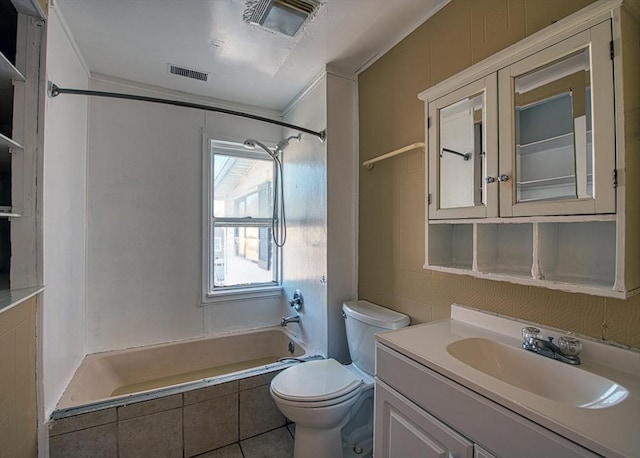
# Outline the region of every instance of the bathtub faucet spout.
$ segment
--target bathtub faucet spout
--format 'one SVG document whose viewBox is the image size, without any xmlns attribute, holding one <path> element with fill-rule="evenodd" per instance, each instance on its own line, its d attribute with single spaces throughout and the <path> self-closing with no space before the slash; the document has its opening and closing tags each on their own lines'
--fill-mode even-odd
<svg viewBox="0 0 640 458">
<path fill-rule="evenodd" d="M 283 317 L 281 320 L 281 326 L 285 327 L 290 323 L 299 323 L 300 321 L 300 317 L 299 315 L 295 315 L 293 316 L 287 317 Z"/>
</svg>

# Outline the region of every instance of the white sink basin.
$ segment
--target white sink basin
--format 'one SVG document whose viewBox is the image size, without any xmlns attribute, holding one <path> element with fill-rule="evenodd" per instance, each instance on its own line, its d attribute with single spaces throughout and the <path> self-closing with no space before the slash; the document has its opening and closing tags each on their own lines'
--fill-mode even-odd
<svg viewBox="0 0 640 458">
<path fill-rule="evenodd" d="M 596 409 L 610 407 L 624 400 L 629 392 L 622 386 L 606 378 L 567 364 L 563 363 L 485 338 L 466 338 L 455 342 L 447 346 L 447 352 L 460 361 L 490 376 L 532 393 L 560 403 L 583 408 Z"/>
</svg>

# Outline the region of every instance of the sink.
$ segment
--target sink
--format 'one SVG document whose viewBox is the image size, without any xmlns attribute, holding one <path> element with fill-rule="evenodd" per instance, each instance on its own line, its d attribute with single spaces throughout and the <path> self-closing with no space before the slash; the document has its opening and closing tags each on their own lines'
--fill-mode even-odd
<svg viewBox="0 0 640 458">
<path fill-rule="evenodd" d="M 628 390 L 615 382 L 577 367 L 566 364 L 485 338 L 466 338 L 447 345 L 447 352 L 460 361 L 492 377 L 529 392 L 557 402 L 581 408 L 596 409 L 611 407 L 628 397 Z"/>
</svg>

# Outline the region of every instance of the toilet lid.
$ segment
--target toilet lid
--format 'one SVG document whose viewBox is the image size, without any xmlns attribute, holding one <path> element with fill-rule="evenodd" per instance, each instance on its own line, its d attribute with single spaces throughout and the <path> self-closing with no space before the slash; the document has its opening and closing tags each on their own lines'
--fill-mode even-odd
<svg viewBox="0 0 640 458">
<path fill-rule="evenodd" d="M 289 368 L 283 371 L 274 378 L 271 383 L 271 389 L 275 394 L 284 399 L 302 402 L 310 402 L 326 400 L 343 396 L 359 388 L 362 381 L 340 363 L 333 359 L 306 362 Z"/>
</svg>

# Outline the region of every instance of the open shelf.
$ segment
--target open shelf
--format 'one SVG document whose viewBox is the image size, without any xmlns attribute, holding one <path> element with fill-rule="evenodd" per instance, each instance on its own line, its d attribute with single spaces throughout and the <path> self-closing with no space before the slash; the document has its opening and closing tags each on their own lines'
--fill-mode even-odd
<svg viewBox="0 0 640 458">
<path fill-rule="evenodd" d="M 533 249 L 533 224 L 478 224 L 477 229 L 477 270 L 486 273 L 495 273 L 515 276 L 532 277 Z"/>
<path fill-rule="evenodd" d="M 447 267 L 465 270 L 471 270 L 473 263 L 473 224 L 441 224 L 430 227 L 429 250 L 428 264 L 434 266 Z"/>
<path fill-rule="evenodd" d="M 4 54 L 0 53 L 0 85 L 11 85 L 11 82 L 15 80 L 20 81 L 25 81 L 26 79 L 18 69 L 12 64 L 10 60 L 5 57 Z"/>
<path fill-rule="evenodd" d="M 9 148 L 17 148 L 21 149 L 24 148 L 20 144 L 9 138 L 4 135 L 0 134 L 0 149 L 4 148 L 8 149 Z"/>
<path fill-rule="evenodd" d="M 579 222 L 562 224 L 558 223 L 542 223 L 538 225 L 538 264 L 540 268 L 540 279 L 559 282 L 612 288 L 615 281 L 616 255 L 616 222 Z"/>
</svg>

